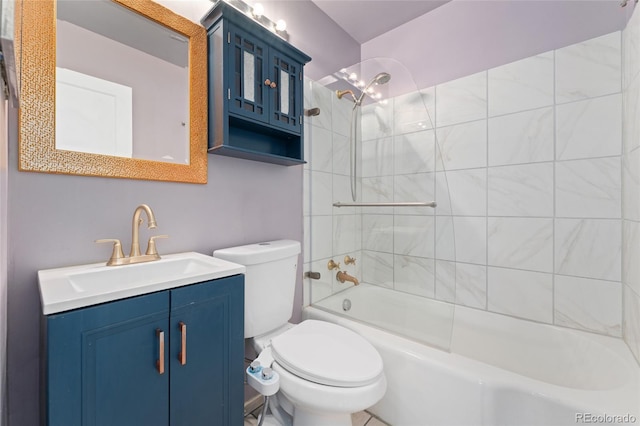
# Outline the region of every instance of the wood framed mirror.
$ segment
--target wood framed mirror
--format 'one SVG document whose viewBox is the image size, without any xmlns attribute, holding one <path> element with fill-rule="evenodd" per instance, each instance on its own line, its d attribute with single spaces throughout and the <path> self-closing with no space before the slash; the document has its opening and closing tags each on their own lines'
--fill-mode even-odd
<svg viewBox="0 0 640 426">
<path fill-rule="evenodd" d="M 82 2 L 72 1 L 64 8 L 61 0 L 17 0 L 16 5 L 16 51 L 20 96 L 19 123 L 19 170 L 39 172 L 194 183 L 207 183 L 207 62 L 206 31 L 199 25 L 150 0 L 95 0 Z M 90 25 L 74 22 L 77 31 L 93 31 L 97 33 L 77 33 L 64 39 L 83 41 L 91 39 L 128 37 L 134 45 L 124 47 L 130 50 L 140 50 L 140 56 L 149 56 L 155 65 L 138 66 L 128 55 L 117 51 L 109 57 L 102 45 L 92 45 L 84 50 L 74 45 L 70 50 L 78 56 L 72 61 L 57 42 L 57 30 L 62 38 L 67 22 L 60 19 L 63 8 L 76 13 L 80 4 L 104 7 L 98 11 L 89 9 L 87 16 L 97 16 L 96 22 L 107 22 L 105 15 L 112 12 L 129 14 L 97 30 L 86 30 Z M 172 43 L 182 44 L 184 52 L 177 60 L 163 57 Z M 168 60 L 167 68 L 180 69 L 177 77 L 160 77 L 159 70 Z M 137 78 L 142 83 L 130 83 L 131 69 L 144 70 Z M 110 73 L 97 76 L 90 75 L 90 67 Z M 144 34 L 125 35 L 134 27 L 138 29 L 144 27 Z M 123 77 L 108 74 L 122 69 Z M 114 44 L 126 44 L 126 40 L 119 39 Z M 142 44 L 156 45 L 149 48 L 136 45 Z M 94 58 L 88 57 L 93 51 L 99 55 Z M 71 22 L 75 19 L 66 16 L 62 19 Z"/>
</svg>

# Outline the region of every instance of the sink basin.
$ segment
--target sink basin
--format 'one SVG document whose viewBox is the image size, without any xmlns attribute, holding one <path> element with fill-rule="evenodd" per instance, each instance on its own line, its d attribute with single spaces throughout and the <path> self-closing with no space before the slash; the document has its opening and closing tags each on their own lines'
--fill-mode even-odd
<svg viewBox="0 0 640 426">
<path fill-rule="evenodd" d="M 245 267 L 241 265 L 193 252 L 164 255 L 160 260 L 150 262 L 119 266 L 107 266 L 103 263 L 44 270 L 38 272 L 39 285 L 43 311 L 45 315 L 153 292 L 243 273 L 245 272 Z"/>
</svg>

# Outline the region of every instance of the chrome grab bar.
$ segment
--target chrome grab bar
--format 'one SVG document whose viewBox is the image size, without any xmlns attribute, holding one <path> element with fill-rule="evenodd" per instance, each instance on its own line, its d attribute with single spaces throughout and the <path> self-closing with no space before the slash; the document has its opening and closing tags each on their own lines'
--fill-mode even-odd
<svg viewBox="0 0 640 426">
<path fill-rule="evenodd" d="M 345 203 L 339 202 L 333 203 L 333 207 L 430 207 L 434 208 L 437 207 L 437 203 L 434 201 L 432 202 L 381 202 L 359 203 Z"/>
</svg>

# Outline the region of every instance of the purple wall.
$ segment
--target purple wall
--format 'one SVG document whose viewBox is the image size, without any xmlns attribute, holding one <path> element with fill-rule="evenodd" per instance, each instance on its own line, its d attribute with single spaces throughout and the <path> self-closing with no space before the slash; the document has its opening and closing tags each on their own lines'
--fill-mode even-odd
<svg viewBox="0 0 640 426">
<path fill-rule="evenodd" d="M 287 31 L 290 36 L 289 42 L 313 58 L 305 68 L 305 75 L 313 80 L 318 80 L 347 66 L 357 64 L 360 60 L 360 45 L 311 1 L 271 0 L 263 1 L 266 16 L 273 20 L 284 19 L 287 23 Z"/>
<path fill-rule="evenodd" d="M 424 88 L 514 61 L 615 31 L 623 29 L 629 17 L 631 7 L 621 8 L 618 1 L 605 0 L 583 1 L 484 1 L 454 0 L 362 45 L 361 54 L 363 60 L 378 57 L 394 58 L 407 67 L 414 78 L 418 88 Z"/>
</svg>

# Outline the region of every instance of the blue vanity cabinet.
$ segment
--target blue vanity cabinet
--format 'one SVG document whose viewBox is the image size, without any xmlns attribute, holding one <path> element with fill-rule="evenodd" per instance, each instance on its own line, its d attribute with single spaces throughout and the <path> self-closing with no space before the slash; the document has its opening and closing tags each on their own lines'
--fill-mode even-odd
<svg viewBox="0 0 640 426">
<path fill-rule="evenodd" d="M 243 420 L 244 298 L 243 275 L 225 278 L 46 316 L 43 320 L 43 397 L 45 417 L 43 423 L 52 426 L 70 426 L 211 425 L 241 425 Z"/>
<path fill-rule="evenodd" d="M 285 165 L 303 164 L 303 68 L 310 58 L 275 34 L 226 3 L 220 1 L 201 22 L 208 29 L 209 151 L 213 153 Z"/>
</svg>

